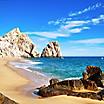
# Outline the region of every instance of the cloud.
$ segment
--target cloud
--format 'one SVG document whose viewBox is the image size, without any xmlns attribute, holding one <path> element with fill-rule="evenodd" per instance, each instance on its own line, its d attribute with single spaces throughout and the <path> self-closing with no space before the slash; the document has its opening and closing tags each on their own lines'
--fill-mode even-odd
<svg viewBox="0 0 104 104">
<path fill-rule="evenodd" d="M 90 21 L 94 24 L 98 24 L 102 21 L 104 21 L 104 15 L 100 15 L 98 18 L 94 18 Z"/>
<path fill-rule="evenodd" d="M 51 25 L 57 25 L 67 23 L 65 22 L 73 19 L 71 18 L 63 18 L 59 19 L 55 20 L 57 21 L 52 20 L 48 22 L 49 25 L 53 24 Z"/>
<path fill-rule="evenodd" d="M 96 38 L 94 39 L 88 39 L 82 40 L 70 41 L 71 43 L 75 43 L 88 44 L 104 44 L 104 38 Z"/>
<path fill-rule="evenodd" d="M 68 30 L 71 32 L 69 33 L 79 33 L 83 30 L 91 29 L 88 27 L 83 27 L 81 28 L 77 28 Z"/>
<path fill-rule="evenodd" d="M 25 34 L 32 35 L 36 35 L 48 38 L 53 38 L 54 39 L 58 37 L 68 37 L 69 35 L 68 34 L 64 34 L 56 32 L 24 32 Z"/>
<path fill-rule="evenodd" d="M 79 15 L 85 13 L 89 11 L 94 10 L 98 8 L 103 7 L 101 3 L 96 3 L 95 5 L 91 6 L 88 7 L 80 11 L 73 13 L 69 13 L 69 17 L 71 17 Z"/>
<path fill-rule="evenodd" d="M 56 31 L 46 32 L 48 31 L 36 32 L 24 32 L 25 34 L 34 35 L 32 34 L 37 35 L 43 37 L 50 38 L 54 39 L 60 37 L 68 37 L 72 35 L 73 34 L 83 32 L 81 31 L 90 29 L 90 25 L 95 25 L 101 23 L 103 20 L 104 22 L 104 15 L 103 14 L 98 17 L 94 18 L 93 18 L 89 20 L 79 20 L 81 21 L 77 20 L 75 21 L 69 20 L 71 21 L 68 20 L 64 21 L 64 24 L 60 24 L 58 29 Z M 54 21 L 49 22 L 51 23 Z M 58 21 L 57 24 L 59 24 Z"/>
<path fill-rule="evenodd" d="M 58 19 L 55 21 L 53 20 L 48 22 L 49 25 L 58 25 L 59 27 L 57 30 L 58 32 L 66 34 L 73 33 L 78 33 L 82 31 L 83 30 L 85 30 L 85 28 L 82 27 L 88 27 L 86 29 L 90 29 L 90 27 L 88 26 L 95 25 L 96 25 L 102 22 L 103 20 L 104 22 L 104 15 L 103 14 L 101 15 L 100 16 L 95 18 L 95 17 L 88 20 L 82 20 L 84 19 L 80 20 L 71 20 L 74 18 L 71 17 L 70 19 L 70 17 Z M 69 16 L 75 16 L 81 14 L 82 14 L 91 10 L 96 10 L 97 8 L 104 7 L 104 5 L 100 3 L 95 3 L 97 4 L 88 7 L 80 11 L 73 13 L 69 14 Z M 70 28 L 76 28 L 74 29 L 70 30 L 72 29 Z"/>
<path fill-rule="evenodd" d="M 59 29 L 57 31 L 61 33 L 67 34 L 71 34 L 70 35 L 74 33 L 79 33 L 83 30 L 87 30 L 91 28 L 85 25 L 87 24 L 91 21 L 87 20 L 85 21 L 67 21 L 67 23 L 63 25 L 61 25 Z"/>
<path fill-rule="evenodd" d="M 60 21 L 58 20 L 56 21 L 50 21 L 48 22 L 49 26 L 51 24 L 57 25 L 60 24 Z"/>
<path fill-rule="evenodd" d="M 85 24 L 89 23 L 89 21 L 68 21 L 67 20 L 66 25 L 61 26 L 61 28 L 68 29 L 69 28 L 73 28 L 79 26 L 81 26 Z"/>
<path fill-rule="evenodd" d="M 74 33 L 78 33 L 82 31 L 82 30 L 86 30 L 90 29 L 91 24 L 92 25 L 96 25 L 99 24 L 104 21 L 104 15 L 103 14 L 98 17 L 87 20 L 73 21 L 66 21 L 66 24 L 63 24 L 59 26 L 61 27 L 57 30 L 62 33 L 69 34 L 70 32 L 70 34 Z"/>
</svg>

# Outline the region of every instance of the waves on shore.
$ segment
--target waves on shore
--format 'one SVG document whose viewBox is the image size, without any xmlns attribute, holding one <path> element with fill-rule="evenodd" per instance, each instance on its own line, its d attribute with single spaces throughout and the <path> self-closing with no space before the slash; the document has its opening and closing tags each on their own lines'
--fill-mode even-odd
<svg viewBox="0 0 104 104">
<path fill-rule="evenodd" d="M 61 79 L 77 79 L 81 78 L 82 74 L 82 73 L 85 69 L 87 65 L 91 65 L 100 66 L 103 72 L 104 70 L 104 60 L 101 59 L 101 57 L 64 57 L 63 59 L 57 58 L 40 58 L 26 59 L 15 62 L 11 62 L 11 64 L 15 66 L 17 68 L 21 68 L 30 72 L 37 73 L 37 74 L 41 74 L 42 76 L 55 77 Z"/>
<path fill-rule="evenodd" d="M 31 69 L 32 65 L 43 64 L 40 62 L 33 62 L 29 60 L 22 60 L 17 62 L 15 61 L 9 63 L 18 69 L 22 69 L 27 71 L 30 72 L 34 73 L 40 76 L 46 77 L 46 75 L 37 71 L 33 70 L 32 71 L 32 67 Z"/>
</svg>

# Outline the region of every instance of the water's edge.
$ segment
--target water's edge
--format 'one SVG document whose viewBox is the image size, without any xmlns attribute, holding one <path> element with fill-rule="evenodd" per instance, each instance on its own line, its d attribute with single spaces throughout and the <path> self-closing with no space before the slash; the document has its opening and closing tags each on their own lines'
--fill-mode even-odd
<svg viewBox="0 0 104 104">
<path fill-rule="evenodd" d="M 44 85 L 48 85 L 48 83 L 51 78 L 50 78 L 42 73 L 41 73 L 37 71 L 31 71 L 31 70 L 27 68 L 23 68 L 22 66 L 20 67 L 16 66 L 17 64 L 15 63 L 25 63 L 23 62 L 27 61 L 27 59 L 22 59 L 24 60 L 20 60 L 12 61 L 8 62 L 9 67 L 11 67 L 11 69 L 21 76 L 22 77 L 23 77 L 28 80 L 29 80 L 29 83 L 25 84 L 27 85 L 21 86 L 17 89 L 23 92 L 21 93 L 25 94 L 24 95 L 33 97 L 37 98 L 39 96 L 35 94 L 33 94 L 33 93 L 35 89 L 40 87 Z"/>
</svg>

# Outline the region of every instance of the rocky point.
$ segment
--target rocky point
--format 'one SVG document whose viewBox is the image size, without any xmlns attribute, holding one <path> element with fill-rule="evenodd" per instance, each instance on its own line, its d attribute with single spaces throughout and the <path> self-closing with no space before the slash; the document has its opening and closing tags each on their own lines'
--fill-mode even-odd
<svg viewBox="0 0 104 104">
<path fill-rule="evenodd" d="M 45 48 L 44 48 L 42 52 L 41 57 L 62 57 L 62 55 L 60 47 L 58 42 L 56 41 L 54 42 L 49 42 Z"/>
<path fill-rule="evenodd" d="M 7 33 L 2 37 L 0 37 L 0 57 L 10 56 L 19 57 L 60 57 L 62 56 L 60 47 L 58 42 L 57 41 L 51 42 L 49 42 L 49 43 L 43 50 L 41 54 L 38 53 L 36 49 L 36 46 L 28 36 L 28 35 L 23 33 L 18 29 L 20 28 L 16 28 Z"/>
<path fill-rule="evenodd" d="M 36 50 L 36 46 L 27 35 L 22 33 L 23 32 L 20 32 L 19 28 L 17 28 L 13 29 L 13 30 L 9 32 L 5 35 L 2 37 L 0 37 L 0 57 L 10 56 L 23 57 L 38 57 L 39 55 L 39 54 Z"/>
</svg>

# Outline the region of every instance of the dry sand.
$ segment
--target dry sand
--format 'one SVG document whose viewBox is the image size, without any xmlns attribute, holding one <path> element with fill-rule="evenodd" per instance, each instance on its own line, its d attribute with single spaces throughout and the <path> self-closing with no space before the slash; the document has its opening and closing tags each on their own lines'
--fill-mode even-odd
<svg viewBox="0 0 104 104">
<path fill-rule="evenodd" d="M 8 61 L 17 60 L 13 58 L 0 58 L 0 92 L 2 93 L 11 99 L 13 99 L 14 100 L 20 104 L 104 104 L 104 101 L 93 100 L 91 99 L 77 97 L 67 96 L 65 95 L 52 97 L 41 99 L 29 96 L 28 97 L 26 93 L 25 95 L 23 91 L 25 90 L 20 90 L 20 88 L 22 88 L 26 85 L 32 82 L 30 81 L 26 78 L 23 76 L 22 76 L 15 71 L 12 70 L 7 64 Z M 34 84 L 35 86 L 35 83 Z"/>
</svg>

